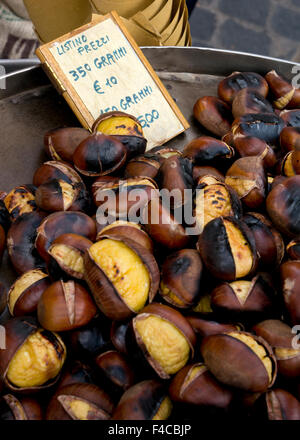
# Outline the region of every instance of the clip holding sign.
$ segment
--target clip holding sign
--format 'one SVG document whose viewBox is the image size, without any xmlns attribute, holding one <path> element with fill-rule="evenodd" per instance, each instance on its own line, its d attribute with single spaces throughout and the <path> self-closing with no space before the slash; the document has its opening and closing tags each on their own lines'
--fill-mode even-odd
<svg viewBox="0 0 300 440">
<path fill-rule="evenodd" d="M 142 126 L 145 136 L 148 140 L 148 149 L 163 144 L 189 128 L 188 123 L 134 40 L 128 32 L 117 13 L 112 12 L 59 38 L 40 47 L 37 51 L 37 55 L 45 67 L 47 73 L 58 90 L 64 97 L 84 127 L 91 130 L 94 122 L 102 113 L 115 110 L 127 112 L 138 118 Z"/>
</svg>

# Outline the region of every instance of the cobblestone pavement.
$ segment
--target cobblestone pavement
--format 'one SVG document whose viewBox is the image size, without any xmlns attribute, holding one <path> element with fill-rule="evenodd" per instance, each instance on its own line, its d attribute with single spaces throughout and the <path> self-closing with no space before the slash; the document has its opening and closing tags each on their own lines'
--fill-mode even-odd
<svg viewBox="0 0 300 440">
<path fill-rule="evenodd" d="M 300 62 L 300 0 L 198 0 L 197 4 L 190 17 L 193 45 L 198 46 L 221 48 L 225 49 L 249 52 L 292 60 Z"/>
</svg>

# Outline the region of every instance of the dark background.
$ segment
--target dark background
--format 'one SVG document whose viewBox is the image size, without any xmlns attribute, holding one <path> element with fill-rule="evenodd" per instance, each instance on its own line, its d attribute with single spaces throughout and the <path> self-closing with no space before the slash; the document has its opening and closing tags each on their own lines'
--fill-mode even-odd
<svg viewBox="0 0 300 440">
<path fill-rule="evenodd" d="M 300 0 L 186 0 L 190 11 L 190 20 L 193 46 L 211 47 L 256 53 L 300 62 Z"/>
</svg>

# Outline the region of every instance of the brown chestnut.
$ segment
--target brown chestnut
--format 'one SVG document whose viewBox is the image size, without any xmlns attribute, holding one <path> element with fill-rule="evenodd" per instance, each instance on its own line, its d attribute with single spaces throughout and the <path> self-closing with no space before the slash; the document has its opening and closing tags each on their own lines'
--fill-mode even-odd
<svg viewBox="0 0 300 440">
<path fill-rule="evenodd" d="M 101 311 L 109 318 L 115 320 L 120 320 L 125 319 L 140 311 L 145 305 L 147 301 L 152 301 L 159 287 L 159 270 L 155 258 L 145 247 L 141 246 L 136 242 L 128 238 L 115 236 L 112 238 L 108 236 L 103 236 L 101 240 L 96 243 L 87 250 L 84 260 L 84 275 L 96 302 Z"/>
<path fill-rule="evenodd" d="M 37 308 L 38 302 L 42 294 L 51 283 L 49 276 L 43 271 L 39 269 L 34 269 L 24 273 L 14 282 L 9 291 L 7 300 L 9 311 L 12 316 L 21 316 L 34 313 Z"/>
<path fill-rule="evenodd" d="M 196 165 L 209 165 L 213 163 L 217 163 L 221 161 L 225 161 L 232 158 L 234 155 L 234 149 L 223 141 L 207 136 L 202 136 L 195 139 L 185 146 L 183 152 L 183 156 L 191 160 Z"/>
<path fill-rule="evenodd" d="M 267 188 L 267 183 L 266 174 L 263 165 L 262 159 L 260 157 L 253 156 L 249 157 L 244 157 L 236 160 L 226 173 L 225 183 L 234 189 L 244 204 L 249 208 L 253 208 L 255 209 L 261 206 L 265 200 Z"/>
<path fill-rule="evenodd" d="M 78 184 L 84 185 L 82 180 L 78 173 L 74 169 L 71 165 L 63 162 L 55 161 L 49 161 L 42 164 L 36 171 L 33 178 L 33 183 L 37 188 L 41 185 L 45 184 L 53 180 L 61 180 L 73 185 L 80 185 Z"/>
<path fill-rule="evenodd" d="M 300 219 L 299 215 L 300 193 L 300 176 L 296 176 L 287 178 L 280 182 L 274 187 L 272 189 L 268 195 L 266 201 L 266 205 L 267 211 L 275 227 L 281 232 L 287 236 L 292 238 L 300 235 Z"/>
<path fill-rule="evenodd" d="M 232 112 L 235 119 L 246 114 L 256 113 L 254 114 L 263 113 L 273 113 L 273 108 L 270 102 L 266 98 L 256 91 L 246 88 L 239 91 L 235 96 L 232 103 Z"/>
<path fill-rule="evenodd" d="M 133 115 L 118 111 L 113 111 L 102 114 L 93 124 L 93 132 L 99 132 L 117 139 L 124 144 L 127 149 L 127 154 L 128 158 L 144 153 L 147 145 L 147 141 L 144 136 L 141 124 Z"/>
<path fill-rule="evenodd" d="M 233 135 L 234 141 L 234 146 L 236 150 L 241 157 L 258 156 L 262 157 L 264 167 L 268 169 L 273 168 L 276 163 L 277 159 L 274 149 L 263 140 L 258 138 L 247 136 L 241 136 L 237 133 Z"/>
<path fill-rule="evenodd" d="M 207 336 L 221 333 L 230 332 L 241 329 L 239 325 L 229 324 L 225 324 L 214 321 L 204 319 L 200 317 L 195 314 L 186 316 L 187 319 L 191 325 L 196 334 L 203 338 Z"/>
<path fill-rule="evenodd" d="M 154 380 L 146 380 L 135 385 L 126 391 L 121 398 L 112 416 L 112 420 L 164 420 L 168 419 L 172 411 L 172 403 L 167 393 L 166 387 L 161 382 Z"/>
<path fill-rule="evenodd" d="M 228 408 L 233 398 L 233 392 L 216 381 L 212 374 L 209 372 L 207 367 L 202 363 L 194 363 L 186 366 L 180 370 L 172 380 L 169 389 L 170 396 L 173 401 L 191 404 L 201 406 L 211 406 L 221 408 Z"/>
<path fill-rule="evenodd" d="M 232 117 L 231 110 L 229 106 L 224 102 L 216 97 L 212 96 L 205 96 L 198 99 L 194 105 L 193 112 L 194 116 L 201 125 L 216 136 L 221 137 L 230 131 L 233 118 Z"/>
<path fill-rule="evenodd" d="M 57 161 L 66 161 L 72 163 L 73 154 L 79 144 L 90 135 L 89 131 L 79 127 L 64 127 L 51 130 L 46 133 L 44 137 L 44 144 L 46 152 L 51 159 Z"/>
<path fill-rule="evenodd" d="M 116 351 L 111 350 L 106 352 L 99 354 L 95 360 L 95 363 L 104 374 L 106 378 L 119 388 L 125 391 L 129 388 L 134 385 L 135 380 L 135 376 L 132 367 L 124 356 Z"/>
<path fill-rule="evenodd" d="M 285 390 L 276 388 L 268 391 L 264 397 L 265 399 L 268 418 L 270 420 L 300 420 L 300 403 L 292 394 Z"/>
<path fill-rule="evenodd" d="M 253 393 L 258 392 L 263 392 L 272 386 L 275 380 L 277 371 L 276 361 L 271 348 L 264 339 L 245 332 L 234 331 L 234 332 L 208 336 L 202 341 L 201 348 L 201 353 L 204 359 L 205 364 L 218 381 L 226 385 Z"/>
<path fill-rule="evenodd" d="M 193 176 L 194 182 L 198 182 L 199 179 L 204 177 L 211 177 L 221 182 L 225 182 L 225 178 L 224 176 L 220 171 L 213 167 L 207 166 L 197 166 L 197 165 L 193 167 Z"/>
<path fill-rule="evenodd" d="M 37 208 L 35 200 L 35 196 L 36 188 L 34 185 L 22 185 L 15 188 L 8 193 L 4 199 L 4 203 L 6 208 L 10 215 L 11 220 L 14 221 L 23 214 L 32 212 L 36 210 Z"/>
<path fill-rule="evenodd" d="M 3 284 L 1 282 L 0 285 L 0 317 L 6 308 L 7 304 L 7 298 L 8 296 L 7 291 Z M 0 385 L 0 389 L 1 391 L 1 387 Z"/>
<path fill-rule="evenodd" d="M 295 151 L 293 150 L 299 151 L 300 149 L 300 126 L 298 127 L 294 127 L 288 126 L 290 127 L 286 127 L 281 131 L 280 138 L 280 144 L 283 150 L 286 151 Z"/>
<path fill-rule="evenodd" d="M 300 90 L 294 87 L 274 70 L 272 70 L 265 75 L 265 79 L 266 79 L 269 85 L 270 89 L 272 93 L 275 97 L 273 104 L 276 108 L 281 110 L 285 108 L 289 108 L 294 109 L 300 108 Z"/>
<path fill-rule="evenodd" d="M 199 254 L 195 249 L 183 249 L 168 256 L 164 262 L 162 268 L 160 288 L 160 292 L 164 299 L 175 307 L 184 308 L 190 307 L 196 304 L 200 292 L 203 267 Z"/>
<path fill-rule="evenodd" d="M 50 261 L 51 256 L 48 252 L 53 241 L 61 235 L 70 233 L 74 234 L 78 234 L 87 238 L 92 241 L 94 241 L 96 237 L 96 224 L 94 220 L 84 213 L 80 212 L 71 212 L 60 212 L 52 213 L 43 220 L 37 229 L 37 234 L 35 244 L 37 251 L 46 262 Z"/>
<path fill-rule="evenodd" d="M 76 169 L 82 174 L 89 176 L 100 176 L 112 173 L 118 171 L 125 163 L 127 159 L 127 149 L 120 141 L 113 137 L 104 135 L 99 132 L 97 132 L 84 140 L 76 149 L 73 156 L 73 161 Z"/>
<path fill-rule="evenodd" d="M 287 127 L 300 127 L 300 109 L 293 109 L 291 110 L 284 110 L 280 112 L 280 116 L 284 121 L 285 122 Z"/>
<path fill-rule="evenodd" d="M 129 329 L 131 321 L 126 320 L 128 321 L 113 321 L 111 326 L 110 333 L 110 338 L 112 343 L 116 350 L 122 354 L 128 354 L 127 345 L 127 337 L 129 334 Z"/>
<path fill-rule="evenodd" d="M 54 385 L 58 379 L 62 367 L 66 357 L 66 349 L 64 343 L 58 335 L 47 330 L 40 328 L 37 324 L 35 319 L 31 317 L 21 317 L 8 320 L 4 325 L 6 333 L 6 349 L 0 349 L 0 373 L 6 386 L 14 391 L 24 392 L 37 391 Z"/>
<path fill-rule="evenodd" d="M 231 281 L 248 276 L 254 273 L 257 265 L 257 255 L 254 238 L 252 233 L 248 228 L 246 224 L 232 217 L 220 217 L 213 220 L 206 225 L 198 241 L 198 249 L 204 263 L 213 276 L 227 281 Z"/>
<path fill-rule="evenodd" d="M 228 76 L 219 83 L 218 90 L 219 97 L 224 101 L 230 104 L 233 100 L 238 92 L 243 89 L 246 89 L 258 92 L 258 93 L 264 97 L 266 97 L 268 93 L 269 89 L 267 81 L 260 75 L 256 73 L 252 72 L 234 72 Z"/>
<path fill-rule="evenodd" d="M 29 270 L 31 270 L 44 267 L 44 263 L 35 248 L 35 240 L 37 233 L 37 229 L 45 217 L 46 213 L 34 211 L 36 212 L 27 213 L 16 219 L 8 231 L 7 238 L 7 247 L 10 260 L 17 272 L 21 274 Z"/>
<path fill-rule="evenodd" d="M 83 236 L 76 234 L 72 234 L 62 234 L 53 241 L 48 251 L 51 258 L 48 264 L 48 270 L 52 278 L 56 279 L 62 277 L 66 274 L 77 279 L 84 279 L 84 266 L 83 259 L 85 251 L 92 246 L 93 242 Z"/>
<path fill-rule="evenodd" d="M 138 156 L 130 160 L 127 164 L 124 172 L 125 178 L 144 177 L 148 177 L 154 179 L 156 177 L 162 162 L 159 156 L 155 154 L 145 153 L 144 155 Z"/>
<path fill-rule="evenodd" d="M 38 303 L 37 313 L 40 324 L 47 330 L 60 332 L 63 331 L 69 331 L 88 324 L 97 313 L 97 309 L 88 291 L 82 286 L 72 280 L 68 281 L 58 281 L 49 286 L 43 293 Z"/>
<path fill-rule="evenodd" d="M 253 327 L 253 331 L 259 336 L 260 336 L 269 343 L 273 350 L 277 361 L 278 373 L 284 377 L 291 378 L 299 377 L 300 373 L 300 348 L 297 349 L 293 347 L 293 339 L 296 335 L 292 332 L 292 328 L 280 320 L 271 319 L 260 322 Z"/>
<path fill-rule="evenodd" d="M 258 138 L 268 143 L 271 143 L 276 141 L 285 125 L 284 121 L 279 116 L 274 113 L 261 113 L 259 114 L 247 114 L 240 117 L 235 120 L 232 125 L 232 131 L 234 137 L 238 136 L 251 137 Z"/>
<path fill-rule="evenodd" d="M 111 418 L 114 406 L 109 396 L 101 389 L 97 385 L 82 383 L 78 383 L 61 387 L 52 398 L 47 409 L 46 416 L 46 420 L 107 420 Z"/>
<path fill-rule="evenodd" d="M 290 259 L 295 260 L 300 260 L 300 237 L 298 237 L 288 243 L 286 247 L 286 250 L 288 255 Z"/>
<path fill-rule="evenodd" d="M 282 264 L 280 267 L 281 282 L 283 295 L 285 306 L 287 310 L 292 325 L 296 325 L 300 324 L 300 298 L 299 291 L 300 285 L 300 261 L 298 260 L 296 261 L 288 261 Z"/>
<path fill-rule="evenodd" d="M 134 331 L 137 342 L 148 362 L 151 366 L 162 379 L 169 379 L 171 375 L 176 374 L 188 361 L 190 357 L 193 357 L 196 340 L 196 336 L 191 326 L 184 316 L 171 307 L 156 303 L 154 303 L 145 307 L 132 321 Z"/>
<path fill-rule="evenodd" d="M 43 420 L 43 412 L 40 404 L 35 400 L 31 398 L 25 397 L 17 397 L 11 394 L 5 394 L 0 401 L 0 420 Z"/>
<path fill-rule="evenodd" d="M 286 155 L 283 159 L 281 165 L 281 171 L 283 175 L 287 177 L 291 177 L 300 174 L 300 150 L 295 150 L 297 151 L 291 151 L 288 153 Z M 300 130 L 299 128 L 299 132 L 300 134 Z"/>
<path fill-rule="evenodd" d="M 243 217 L 243 220 L 253 233 L 257 251 L 259 255 L 259 267 L 265 269 L 272 269 L 280 264 L 284 256 L 284 243 L 280 234 L 266 217 L 259 213 L 249 212 Z"/>
</svg>

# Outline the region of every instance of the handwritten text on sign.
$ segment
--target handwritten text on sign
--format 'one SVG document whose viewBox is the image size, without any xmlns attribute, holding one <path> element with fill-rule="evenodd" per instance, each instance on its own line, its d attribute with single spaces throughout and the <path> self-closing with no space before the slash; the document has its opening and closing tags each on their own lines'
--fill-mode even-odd
<svg viewBox="0 0 300 440">
<path fill-rule="evenodd" d="M 67 40 L 54 42 L 50 47 L 50 51 L 58 64 L 88 110 L 94 120 L 102 113 L 114 110 L 125 111 L 137 117 L 143 128 L 145 136 L 148 140 L 148 148 L 161 144 L 183 131 L 185 128 L 171 106 L 165 98 L 157 84 L 119 27 L 111 17 L 106 20 L 98 23 Z"/>
</svg>

